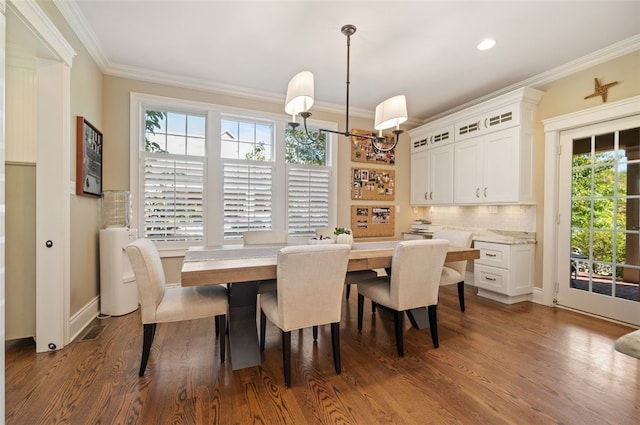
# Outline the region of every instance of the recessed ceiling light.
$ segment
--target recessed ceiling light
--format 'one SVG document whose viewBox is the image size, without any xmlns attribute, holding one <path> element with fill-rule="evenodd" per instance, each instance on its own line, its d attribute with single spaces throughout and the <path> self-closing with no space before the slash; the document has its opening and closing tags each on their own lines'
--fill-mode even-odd
<svg viewBox="0 0 640 425">
<path fill-rule="evenodd" d="M 484 40 L 478 44 L 477 49 L 480 50 L 487 50 L 495 46 L 496 42 L 495 40 L 491 39 L 486 39 Z"/>
</svg>

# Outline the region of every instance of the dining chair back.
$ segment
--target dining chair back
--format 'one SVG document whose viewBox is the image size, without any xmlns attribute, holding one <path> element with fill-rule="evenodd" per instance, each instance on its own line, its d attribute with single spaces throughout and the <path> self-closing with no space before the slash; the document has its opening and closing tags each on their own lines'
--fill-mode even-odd
<svg viewBox="0 0 640 425">
<path fill-rule="evenodd" d="M 278 244 L 285 244 L 287 241 L 287 237 L 286 232 L 273 230 L 250 230 L 242 233 L 244 245 L 255 245 Z"/>
<path fill-rule="evenodd" d="M 144 375 L 155 333 L 157 323 L 173 322 L 200 319 L 210 317 L 216 317 L 216 332 L 220 339 L 220 354 L 221 362 L 225 361 L 225 339 L 226 317 L 228 306 L 227 289 L 220 285 L 213 285 L 190 287 L 167 287 L 165 276 L 160 256 L 154 244 L 148 239 L 140 238 L 127 245 L 126 249 L 138 286 L 141 319 L 143 326 L 143 343 L 141 363 L 139 377 Z"/>
<path fill-rule="evenodd" d="M 283 341 L 283 361 L 286 386 L 290 386 L 290 331 L 327 324 L 331 324 L 332 343 L 336 373 L 341 373 L 339 341 L 339 325 L 342 305 L 341 298 L 351 248 L 345 245 L 323 244 L 320 245 L 304 245 L 285 247 L 279 251 L 277 261 L 277 290 L 264 293 L 260 295 L 261 318 L 261 328 L 260 347 L 264 351 L 265 342 L 266 318 L 281 329 Z M 318 333 L 314 332 L 314 338 Z"/>
<path fill-rule="evenodd" d="M 269 245 L 286 244 L 287 240 L 287 236 L 285 232 L 270 230 L 252 230 L 243 232 L 243 243 L 245 246 L 256 245 Z M 277 289 L 276 288 L 276 279 L 270 279 L 268 280 L 263 280 L 258 282 L 258 293 L 262 293 Z"/>
<path fill-rule="evenodd" d="M 373 270 L 360 270 L 354 271 L 347 272 L 345 279 L 345 295 L 346 299 L 349 299 L 351 290 L 351 285 L 356 284 L 360 281 L 367 279 L 374 278 L 378 276 L 377 272 Z M 333 231 L 329 228 L 318 228 L 315 232 L 317 237 L 334 237 Z"/>
<path fill-rule="evenodd" d="M 440 281 L 440 286 L 444 286 L 457 284 L 459 302 L 461 311 L 465 312 L 464 289 L 464 281 L 467 265 L 467 261 L 449 262 L 445 263 L 443 269 Z M 442 229 L 433 231 L 433 239 L 445 239 L 449 241 L 450 246 L 460 248 L 470 248 L 473 240 L 473 234 L 468 231 L 453 229 Z"/>
<path fill-rule="evenodd" d="M 392 259 L 391 274 L 358 282 L 358 329 L 362 331 L 362 319 L 365 297 L 369 298 L 373 303 L 387 307 L 394 311 L 396 342 L 398 355 L 402 356 L 404 352 L 403 345 L 403 330 L 404 312 L 410 312 L 413 308 L 428 307 L 430 327 L 434 347 L 438 348 L 437 325 L 437 310 L 439 283 L 441 274 L 449 243 L 442 239 L 433 239 L 429 240 L 407 240 L 399 242 L 396 247 Z"/>
</svg>

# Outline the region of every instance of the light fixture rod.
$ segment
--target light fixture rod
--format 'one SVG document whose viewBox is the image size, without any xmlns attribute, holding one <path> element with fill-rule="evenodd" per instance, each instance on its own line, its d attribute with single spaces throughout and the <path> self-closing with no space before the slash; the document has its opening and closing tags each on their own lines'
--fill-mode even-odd
<svg viewBox="0 0 640 425">
<path fill-rule="evenodd" d="M 342 33 L 347 36 L 347 58 L 346 81 L 346 106 L 345 131 L 344 135 L 349 138 L 351 135 L 349 131 L 349 105 L 350 83 L 350 41 L 351 35 L 356 32 L 356 26 L 348 24 L 342 27 L 341 30 Z"/>
</svg>

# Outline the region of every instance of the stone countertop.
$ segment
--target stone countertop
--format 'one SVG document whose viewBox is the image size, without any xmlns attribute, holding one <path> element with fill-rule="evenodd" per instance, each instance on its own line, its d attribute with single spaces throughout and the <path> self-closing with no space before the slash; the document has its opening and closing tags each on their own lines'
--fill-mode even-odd
<svg viewBox="0 0 640 425">
<path fill-rule="evenodd" d="M 500 243 L 513 245 L 516 244 L 536 244 L 536 239 L 535 232 L 516 231 L 512 231 L 488 229 L 468 228 L 444 226 L 444 228 L 448 228 L 469 231 L 473 233 L 473 241 Z M 433 232 L 416 232 L 408 231 L 402 233 L 412 234 L 429 235 Z"/>
<path fill-rule="evenodd" d="M 515 245 L 516 244 L 536 244 L 535 232 L 511 231 L 495 230 L 487 229 L 489 230 L 480 231 L 476 229 L 473 233 L 474 234 L 473 239 L 474 241 L 499 243 Z"/>
</svg>

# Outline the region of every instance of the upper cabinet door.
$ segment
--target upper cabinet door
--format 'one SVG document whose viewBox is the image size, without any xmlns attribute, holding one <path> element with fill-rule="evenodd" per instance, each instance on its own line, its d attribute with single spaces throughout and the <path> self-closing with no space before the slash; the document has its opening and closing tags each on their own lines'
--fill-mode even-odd
<svg viewBox="0 0 640 425">
<path fill-rule="evenodd" d="M 454 178 L 453 174 L 454 166 L 454 152 L 453 145 L 449 144 L 430 150 L 428 181 L 428 187 L 430 192 L 429 201 L 430 204 L 449 204 L 453 203 L 453 196 Z"/>
<path fill-rule="evenodd" d="M 454 144 L 454 203 L 459 204 L 474 204 L 482 202 L 481 190 L 483 186 L 482 175 L 482 144 L 480 138 L 476 138 Z"/>
<path fill-rule="evenodd" d="M 411 155 L 411 197 L 410 201 L 412 205 L 418 206 L 423 205 L 428 205 L 428 198 L 429 194 L 428 183 L 428 164 L 427 162 L 429 151 L 424 150 L 422 151 Z"/>
<path fill-rule="evenodd" d="M 482 198 L 484 203 L 508 203 L 520 201 L 520 157 L 519 128 L 511 128 L 484 136 L 482 143 L 483 151 L 483 179 Z"/>
</svg>

